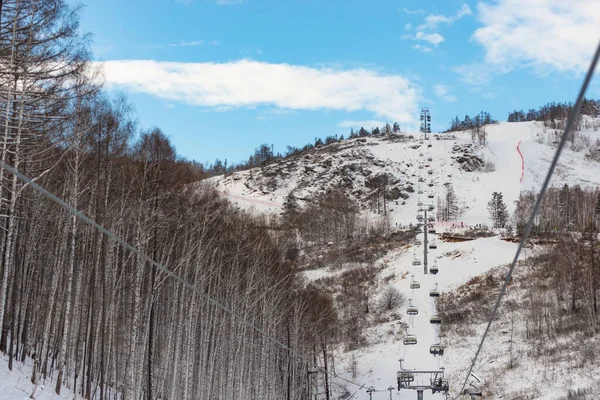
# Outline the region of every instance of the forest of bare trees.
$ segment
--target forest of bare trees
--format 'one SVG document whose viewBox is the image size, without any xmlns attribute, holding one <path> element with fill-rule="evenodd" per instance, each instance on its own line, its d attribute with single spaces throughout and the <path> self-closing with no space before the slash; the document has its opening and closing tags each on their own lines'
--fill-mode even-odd
<svg viewBox="0 0 600 400">
<path fill-rule="evenodd" d="M 533 338 L 542 335 L 552 335 L 571 332 L 575 330 L 592 334 L 598 333 L 599 329 L 598 291 L 600 287 L 600 260 L 598 252 L 600 248 L 598 240 L 600 209 L 600 191 L 565 185 L 561 188 L 550 188 L 545 196 L 540 212 L 536 218 L 532 233 L 532 237 L 547 240 L 552 244 L 547 253 L 534 259 L 536 277 L 541 283 L 531 286 L 530 295 L 527 311 L 527 336 Z M 536 198 L 532 192 L 522 192 L 518 201 L 515 213 L 517 234 L 522 234 L 526 220 Z M 540 290 L 541 286 L 547 290 Z"/>
<path fill-rule="evenodd" d="M 307 361 L 319 356 L 336 330 L 327 328 L 335 319 L 327 298 L 317 297 L 297 283 L 294 273 L 260 220 L 238 211 L 210 190 L 192 183 L 204 176 L 196 164 L 180 159 L 160 128 L 140 129 L 125 98 L 108 99 L 99 86 L 88 54 L 88 39 L 78 31 L 78 13 L 61 0 L 3 0 L 0 5 L 0 85 L 1 161 L 16 168 L 142 252 L 133 252 L 74 216 L 1 167 L 0 238 L 0 351 L 8 356 L 10 369 L 30 358 L 35 360 L 31 378 L 37 384 L 52 376 L 57 394 L 66 385 L 84 398 L 123 399 L 306 398 L 308 386 Z M 146 255 L 178 274 L 190 287 L 166 275 L 140 254 Z"/>
</svg>

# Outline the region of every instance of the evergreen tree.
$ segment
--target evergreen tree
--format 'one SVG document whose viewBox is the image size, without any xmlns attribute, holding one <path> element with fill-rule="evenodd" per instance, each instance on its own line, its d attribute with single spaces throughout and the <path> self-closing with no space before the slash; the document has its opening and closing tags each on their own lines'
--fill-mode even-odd
<svg viewBox="0 0 600 400">
<path fill-rule="evenodd" d="M 498 192 L 492 192 L 492 199 L 488 202 L 487 207 L 490 217 L 494 223 L 494 227 L 498 228 L 502 228 L 506 225 L 508 218 L 508 213 L 507 208 L 504 202 L 502 193 Z"/>
</svg>

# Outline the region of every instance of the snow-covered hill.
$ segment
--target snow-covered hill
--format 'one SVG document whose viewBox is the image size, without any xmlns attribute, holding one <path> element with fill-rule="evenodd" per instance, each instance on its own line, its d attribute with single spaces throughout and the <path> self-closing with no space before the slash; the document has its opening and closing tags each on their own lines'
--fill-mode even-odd
<svg viewBox="0 0 600 400">
<path fill-rule="evenodd" d="M 418 134 L 399 137 L 370 137 L 353 139 L 315 149 L 311 152 L 259 169 L 212 178 L 207 182 L 242 208 L 279 213 L 287 195 L 292 191 L 297 198 L 309 198 L 333 187 L 340 188 L 363 205 L 363 214 L 373 213 L 366 205 L 375 179 L 387 173 L 389 184 L 388 189 L 397 199 L 389 200 L 390 226 L 414 224 L 419 202 L 436 204 L 437 198 L 446 194 L 446 184 L 451 183 L 458 198 L 462 214 L 454 221 L 436 222 L 437 234 L 444 230 L 465 230 L 451 226 L 490 224 L 486 205 L 494 191 L 502 193 L 510 213 L 514 212 L 515 202 L 522 190 L 539 190 L 555 149 L 556 133 L 537 122 L 501 123 L 486 127 L 488 135 L 486 146 L 473 145 L 470 133 L 434 134 L 426 141 Z M 418 315 L 411 317 L 406 314 L 408 301 L 399 308 L 401 319 L 390 318 L 387 322 L 374 322 L 365 334 L 368 342 L 366 346 L 349 352 L 338 349 L 336 371 L 339 375 L 365 385 L 361 388 L 346 386 L 355 399 L 389 399 L 388 387 L 395 387 L 400 358 L 404 359 L 404 368 L 435 370 L 445 366 L 452 394 L 456 395 L 462 383 L 466 366 L 475 353 L 478 337 L 484 326 L 477 326 L 465 337 L 438 337 L 439 329 L 428 320 L 437 311 L 428 291 L 437 285 L 442 292 L 451 291 L 473 278 L 512 261 L 517 245 L 494 236 L 465 242 L 444 242 L 437 239 L 437 249 L 429 250 L 430 266 L 433 260 L 439 268 L 439 275 L 424 274 L 422 267 L 411 265 L 415 257 L 422 260 L 423 244 L 418 244 L 393 250 L 380 260 L 379 279 L 396 288 L 420 310 Z M 564 151 L 552 182 L 553 186 L 571 185 L 594 186 L 600 185 L 599 162 L 593 161 L 600 133 L 590 130 L 577 133 Z M 497 337 L 492 334 L 486 359 L 502 358 L 506 348 L 497 346 Z M 340 273 L 325 266 L 319 270 L 306 271 L 305 277 L 311 281 Z M 549 393 L 566 396 L 563 379 L 544 383 Z M 429 346 L 439 340 L 446 348 L 445 357 L 434 357 L 429 354 Z M 416 392 L 392 390 L 393 399 L 417 399 Z M 418 339 L 417 345 L 405 346 L 401 341 L 406 332 L 406 326 Z M 519 379 L 517 383 L 524 389 L 520 392 L 536 397 L 534 386 L 528 387 L 528 379 Z M 515 377 L 524 375 L 529 364 L 525 363 L 510 372 Z M 490 368 L 482 367 L 473 371 L 489 381 Z M 410 290 L 412 276 L 420 283 L 421 288 Z M 426 392 L 425 399 L 440 399 L 444 397 Z M 364 390 L 371 386 L 378 390 L 370 395 Z M 382 293 L 373 293 L 371 297 L 376 298 Z M 518 388 L 509 393 L 520 393 Z M 352 378 L 351 369 L 357 370 Z"/>
<path fill-rule="evenodd" d="M 486 126 L 488 137 L 486 146 L 474 145 L 469 132 L 458 132 L 451 134 L 431 134 L 430 140 L 424 141 L 421 133 L 407 134 L 397 137 L 375 137 L 355 138 L 317 148 L 310 152 L 283 160 L 265 167 L 212 178 L 204 182 L 215 186 L 218 191 L 243 208 L 279 213 L 286 197 L 292 190 L 298 199 L 308 198 L 333 187 L 340 188 L 366 206 L 368 197 L 382 175 L 388 174 L 388 193 L 391 225 L 406 225 L 414 220 L 417 202 L 431 191 L 437 197 L 445 194 L 445 183 L 452 183 L 463 212 L 457 221 L 468 225 L 489 224 L 487 205 L 493 191 L 502 192 L 510 213 L 521 190 L 528 189 L 539 189 L 554 151 L 554 133 L 538 122 L 502 123 Z M 590 159 L 585 151 L 574 151 L 567 145 L 553 180 L 555 186 L 578 183 L 585 187 L 600 184 L 600 174 L 595 173 L 599 163 Z M 432 189 L 426 186 L 422 197 L 415 191 L 420 164 L 424 166 L 426 184 L 434 182 Z M 600 133 L 590 130 L 576 133 L 582 138 L 593 143 L 600 137 Z"/>
</svg>

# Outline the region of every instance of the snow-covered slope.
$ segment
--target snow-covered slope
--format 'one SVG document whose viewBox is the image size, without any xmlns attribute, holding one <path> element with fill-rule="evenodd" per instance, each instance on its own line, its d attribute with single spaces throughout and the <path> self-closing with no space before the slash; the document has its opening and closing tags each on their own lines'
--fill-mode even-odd
<svg viewBox="0 0 600 400">
<path fill-rule="evenodd" d="M 28 359 L 26 363 L 15 362 L 11 372 L 8 368 L 8 357 L 2 356 L 0 359 L 0 399 L 5 400 L 26 400 L 32 398 L 40 400 L 47 400 L 74 399 L 74 393 L 66 387 L 62 387 L 60 396 L 54 392 L 55 381 L 49 380 L 46 382 L 40 382 L 37 389 L 34 391 L 35 385 L 32 384 L 30 379 L 33 368 L 31 359 Z M 30 397 L 34 392 L 34 396 Z"/>
<path fill-rule="evenodd" d="M 472 145 L 471 133 L 432 134 L 430 140 L 423 141 L 421 133 L 407 134 L 400 138 L 375 137 L 357 138 L 317 148 L 310 152 L 283 160 L 269 166 L 212 178 L 205 181 L 242 208 L 279 213 L 286 197 L 292 190 L 297 198 L 307 198 L 333 187 L 342 189 L 365 206 L 377 176 L 388 174 L 390 184 L 388 188 L 391 197 L 401 196 L 389 202 L 391 226 L 413 223 L 418 199 L 427 199 L 416 194 L 417 172 L 432 170 L 432 174 L 425 174 L 426 183 L 433 182 L 433 188 L 425 186 L 424 193 L 433 192 L 436 198 L 445 194 L 445 182 L 453 185 L 463 212 L 456 222 L 472 225 L 490 223 L 486 207 L 493 191 L 501 192 L 511 214 L 520 191 L 526 189 L 539 189 L 554 152 L 554 133 L 538 122 L 502 123 L 486 126 L 488 134 L 486 146 Z M 556 186 L 577 183 L 588 186 L 600 184 L 600 175 L 595 172 L 600 164 L 588 158 L 585 151 L 575 152 L 567 145 L 552 183 Z M 592 142 L 600 137 L 599 133 L 591 130 L 577 133 Z M 476 160 L 474 154 L 487 164 L 479 170 L 467 171 Z M 432 166 L 418 169 L 421 163 Z"/>
<path fill-rule="evenodd" d="M 419 134 L 402 138 L 369 137 L 350 140 L 319 148 L 311 152 L 264 168 L 213 178 L 207 182 L 242 207 L 279 213 L 286 196 L 293 190 L 297 198 L 307 198 L 333 187 L 338 187 L 365 205 L 374 177 L 387 174 L 391 183 L 388 188 L 400 196 L 389 202 L 391 226 L 414 224 L 419 202 L 436 204 L 437 198 L 446 194 L 446 184 L 451 183 L 457 195 L 462 213 L 455 221 L 435 223 L 438 233 L 455 225 L 490 224 L 486 206 L 493 191 L 502 192 L 511 215 L 515 207 L 514 203 L 522 190 L 539 190 L 554 152 L 555 133 L 536 122 L 501 123 L 485 127 L 488 133 L 486 146 L 473 145 L 470 133 L 435 134 L 428 140 L 422 140 Z M 354 393 L 353 399 L 389 399 L 389 387 L 396 387 L 396 373 L 400 367 L 398 360 L 403 359 L 405 369 L 435 370 L 445 366 L 452 394 L 456 395 L 464 377 L 464 369 L 476 350 L 477 340 L 463 341 L 459 344 L 445 342 L 448 338 L 440 338 L 446 349 L 445 357 L 435 357 L 429 354 L 429 346 L 438 341 L 438 326 L 430 324 L 430 316 L 437 312 L 429 291 L 437 284 L 440 291 L 450 291 L 475 277 L 512 261 L 517 245 L 496 236 L 463 242 L 444 242 L 437 239 L 437 249 L 429 250 L 430 265 L 435 262 L 439 268 L 439 275 L 424 274 L 423 267 L 411 265 L 415 256 L 422 261 L 423 244 L 394 250 L 378 261 L 385 266 L 378 276 L 397 289 L 419 309 L 419 314 L 411 317 L 407 315 L 408 300 L 399 309 L 402 318 L 372 325 L 366 333 L 368 346 L 348 352 L 339 349 L 337 356 L 337 374 L 365 386 L 358 388 L 337 381 Z M 572 150 L 577 146 L 569 145 L 565 150 L 552 182 L 554 186 L 570 185 L 595 186 L 600 184 L 599 163 L 593 160 L 586 149 Z M 594 143 L 600 136 L 596 131 L 577 132 L 578 139 L 574 143 Z M 308 281 L 336 274 L 325 267 L 319 270 L 306 271 Z M 417 399 L 416 392 L 391 390 L 393 399 Z M 408 324 L 408 332 L 417 336 L 417 345 L 405 346 L 402 341 L 405 333 Z M 433 395 L 425 391 L 425 399 L 443 399 L 442 394 Z M 411 290 L 410 283 L 413 276 L 420 284 L 420 288 Z M 379 390 L 369 395 L 365 389 L 371 386 Z M 351 370 L 355 359 L 357 376 L 352 377 Z M 485 374 L 486 368 L 474 372 Z M 362 212 L 370 213 L 366 205 Z M 552 391 L 551 381 L 546 387 Z"/>
</svg>

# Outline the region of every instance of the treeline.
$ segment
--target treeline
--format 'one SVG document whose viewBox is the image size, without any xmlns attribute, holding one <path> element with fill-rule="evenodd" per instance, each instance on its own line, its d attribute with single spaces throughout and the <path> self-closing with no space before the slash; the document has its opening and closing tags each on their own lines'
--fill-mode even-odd
<svg viewBox="0 0 600 400">
<path fill-rule="evenodd" d="M 307 362 L 324 356 L 337 331 L 331 300 L 299 285 L 292 270 L 261 221 L 236 210 L 210 190 L 193 184 L 207 173 L 196 164 L 180 159 L 165 135 L 157 128 L 144 130 L 137 126 L 126 99 L 109 100 L 95 83 L 85 35 L 79 34 L 77 13 L 61 0 L 4 0 L 0 12 L 0 124 L 0 159 L 21 171 L 153 259 L 164 264 L 185 280 L 186 284 L 168 276 L 144 258 L 69 213 L 0 167 L 0 328 L 0 349 L 8 358 L 10 368 L 30 357 L 34 359 L 33 382 L 37 384 L 49 377 L 55 378 L 57 394 L 65 384 L 83 398 L 158 399 L 204 399 L 227 398 L 260 399 L 306 399 L 309 395 Z M 229 315 L 222 306 L 234 311 Z"/>
<path fill-rule="evenodd" d="M 247 160 L 236 164 L 228 164 L 227 160 L 223 161 L 217 158 L 213 164 L 197 165 L 207 176 L 214 176 L 246 170 L 253 168 L 265 166 L 293 156 L 301 155 L 316 148 L 345 140 L 345 136 L 336 134 L 327 136 L 323 139 L 319 137 L 315 137 L 314 141 L 299 147 L 287 145 L 284 153 L 275 153 L 273 144 L 261 144 Z M 396 121 L 392 126 L 388 123 L 381 128 L 375 127 L 369 130 L 362 127 L 357 131 L 351 128 L 348 139 L 371 136 L 372 135 L 386 135 L 397 134 L 402 131 L 399 125 Z"/>
<path fill-rule="evenodd" d="M 584 190 L 578 185 L 571 187 L 566 184 L 561 188 L 549 188 L 544 198 L 540 209 L 533 226 L 532 236 L 543 236 L 561 233 L 565 231 L 574 232 L 580 232 L 586 230 L 598 229 L 600 214 L 600 192 L 596 190 Z M 514 224 L 518 235 L 520 236 L 526 224 L 534 205 L 537 193 L 530 191 L 522 191 L 516 203 L 514 218 Z"/>
<path fill-rule="evenodd" d="M 550 102 L 536 109 L 530 109 L 526 112 L 523 110 L 515 110 L 509 113 L 506 121 L 510 122 L 537 121 L 542 121 L 547 127 L 557 123 L 557 121 L 562 121 L 566 120 L 573 107 L 571 102 L 566 103 L 558 102 Z M 593 117 L 597 117 L 600 111 L 600 100 L 588 99 L 584 99 L 582 105 L 581 114 Z M 557 128 L 557 126 L 552 126 L 552 128 Z"/>
<path fill-rule="evenodd" d="M 466 115 L 462 121 L 457 115 L 451 122 L 450 128 L 444 132 L 461 131 L 480 128 L 486 125 L 498 122 L 494 120 L 488 112 L 482 111 L 473 117 Z"/>
</svg>

